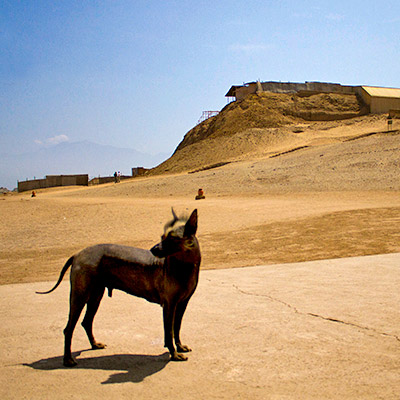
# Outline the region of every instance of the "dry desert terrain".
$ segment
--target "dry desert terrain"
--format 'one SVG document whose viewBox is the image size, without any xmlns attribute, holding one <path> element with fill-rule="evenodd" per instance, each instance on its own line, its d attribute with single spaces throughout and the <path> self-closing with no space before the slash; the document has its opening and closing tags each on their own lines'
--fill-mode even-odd
<svg viewBox="0 0 400 400">
<path fill-rule="evenodd" d="M 222 166 L 193 173 L 184 172 L 144 177 L 100 186 L 56 188 L 37 191 L 37 196 L 33 199 L 28 192 L 3 196 L 0 201 L 2 227 L 0 235 L 0 284 L 40 281 L 55 279 L 64 261 L 73 253 L 87 246 L 98 243 L 117 243 L 149 248 L 158 241 L 164 225 L 171 217 L 170 208 L 174 207 L 178 213 L 188 213 L 195 208 L 199 209 L 199 238 L 202 248 L 204 269 L 226 268 L 400 252 L 400 133 L 400 121 L 395 121 L 393 132 L 386 132 L 384 117 L 364 117 L 352 124 L 333 122 L 320 124 L 301 134 L 303 143 L 307 143 L 307 147 L 298 147 L 286 142 L 280 144 L 279 149 L 266 154 L 266 147 L 258 146 L 258 153 L 247 154 L 246 159 L 237 158 Z M 194 199 L 199 187 L 204 189 L 206 199 L 198 201 Z"/>
<path fill-rule="evenodd" d="M 348 122 L 306 123 L 294 133 L 283 130 L 285 140 L 249 145 L 249 149 L 218 156 L 227 164 L 212 167 L 218 157 L 214 155 L 206 162 L 200 160 L 192 170 L 137 178 L 116 184 L 88 187 L 73 187 L 39 190 L 33 199 L 29 193 L 3 195 L 0 201 L 0 277 L 2 304 L 1 322 L 2 398 L 160 398 L 307 398 L 396 399 L 400 391 L 400 314 L 399 310 L 400 258 L 400 122 L 396 119 L 392 132 L 386 132 L 385 117 L 367 116 Z M 102 352 L 86 352 L 87 343 L 77 327 L 75 349 L 80 349 L 81 367 L 72 371 L 61 368 L 62 329 L 67 317 L 68 285 L 66 281 L 55 295 L 37 296 L 33 290 L 50 288 L 68 257 L 88 245 L 109 242 L 148 248 L 158 242 L 164 225 L 171 218 L 171 206 L 179 213 L 188 213 L 196 207 L 199 212 L 199 238 L 203 257 L 200 284 L 183 322 L 184 336 L 192 339 L 195 350 L 185 364 L 170 364 L 162 348 L 161 317 L 151 306 L 123 294 L 105 300 L 104 313 L 100 310 L 98 330 L 115 344 Z M 236 143 L 236 137 L 214 145 L 218 152 Z M 258 132 L 242 134 L 242 140 L 256 140 Z M 203 188 L 207 199 L 195 201 L 198 188 Z M 297 134 L 295 143 L 288 139 Z"/>
</svg>

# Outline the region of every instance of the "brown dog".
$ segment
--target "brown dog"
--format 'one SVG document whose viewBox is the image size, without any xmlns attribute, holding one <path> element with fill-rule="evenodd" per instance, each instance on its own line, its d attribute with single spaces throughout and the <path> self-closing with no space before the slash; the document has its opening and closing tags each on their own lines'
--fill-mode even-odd
<svg viewBox="0 0 400 400">
<path fill-rule="evenodd" d="M 69 320 L 65 329 L 64 365 L 70 367 L 77 365 L 71 354 L 71 345 L 72 335 L 83 308 L 87 305 L 86 313 L 82 323 L 93 349 L 100 349 L 106 346 L 96 341 L 92 333 L 93 320 L 98 309 L 106 287 L 111 298 L 113 289 L 118 289 L 161 305 L 163 309 L 165 347 L 169 349 L 171 356 L 171 360 L 178 361 L 188 360 L 186 356 L 180 353 L 192 351 L 189 347 L 182 344 L 180 338 L 180 331 L 182 318 L 188 303 L 197 286 L 201 259 L 199 244 L 195 235 L 197 230 L 197 210 L 194 210 L 188 219 L 178 218 L 172 209 L 173 220 L 166 224 L 161 242 L 149 250 L 113 244 L 102 244 L 89 247 L 74 255 L 66 262 L 54 287 L 46 292 L 36 292 L 42 294 L 46 294 L 55 290 L 61 282 L 68 268 L 72 265 L 70 278 L 71 284 Z"/>
</svg>

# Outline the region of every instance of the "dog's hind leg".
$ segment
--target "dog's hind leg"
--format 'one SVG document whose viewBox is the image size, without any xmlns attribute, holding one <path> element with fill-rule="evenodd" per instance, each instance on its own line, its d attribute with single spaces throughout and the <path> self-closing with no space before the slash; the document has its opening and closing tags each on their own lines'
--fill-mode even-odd
<svg viewBox="0 0 400 400">
<path fill-rule="evenodd" d="M 105 345 L 101 343 L 96 341 L 93 335 L 93 321 L 99 307 L 101 301 L 104 294 L 105 288 L 103 287 L 97 287 L 91 294 L 87 303 L 87 307 L 84 319 L 83 318 L 82 325 L 86 332 L 91 345 L 93 349 L 102 349 L 106 347 Z"/>
<path fill-rule="evenodd" d="M 77 363 L 73 358 L 71 352 L 71 344 L 73 332 L 78 321 L 83 308 L 87 300 L 74 293 L 73 289 L 71 287 L 70 304 L 70 309 L 68 322 L 66 327 L 64 330 L 65 341 L 64 346 L 64 361 L 63 359 L 64 366 L 71 367 L 75 366 Z"/>
<path fill-rule="evenodd" d="M 181 302 L 177 305 L 175 314 L 174 323 L 174 338 L 176 346 L 178 352 L 188 352 L 192 351 L 190 347 L 187 346 L 182 344 L 180 338 L 180 332 L 183 315 L 186 309 L 189 299 L 186 300 Z"/>
</svg>

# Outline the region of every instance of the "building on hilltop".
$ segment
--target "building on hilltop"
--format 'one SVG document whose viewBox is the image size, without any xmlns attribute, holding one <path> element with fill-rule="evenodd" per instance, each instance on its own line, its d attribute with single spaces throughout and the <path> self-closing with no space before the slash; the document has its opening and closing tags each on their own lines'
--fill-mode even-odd
<svg viewBox="0 0 400 400">
<path fill-rule="evenodd" d="M 225 96 L 231 101 L 235 101 L 240 100 L 250 94 L 263 92 L 284 93 L 295 93 L 305 96 L 322 93 L 355 94 L 361 97 L 364 102 L 369 108 L 370 113 L 387 113 L 394 110 L 400 110 L 400 89 L 394 88 L 389 88 L 365 86 L 353 86 L 343 85 L 336 83 L 314 82 L 297 83 L 287 82 L 250 82 L 239 86 L 235 85 L 231 87 Z"/>
<path fill-rule="evenodd" d="M 400 111 L 400 89 L 392 88 L 375 87 L 365 86 L 361 86 L 361 95 L 364 101 L 369 107 L 371 113 L 384 113 L 396 111 Z"/>
</svg>

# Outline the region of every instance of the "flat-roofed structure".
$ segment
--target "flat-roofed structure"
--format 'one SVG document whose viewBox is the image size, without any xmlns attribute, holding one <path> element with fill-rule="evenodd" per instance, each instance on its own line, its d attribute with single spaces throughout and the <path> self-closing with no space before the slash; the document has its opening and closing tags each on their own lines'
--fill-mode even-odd
<svg viewBox="0 0 400 400">
<path fill-rule="evenodd" d="M 400 89 L 396 88 L 373 87 L 371 86 L 362 86 L 360 93 L 364 101 L 369 107 L 371 113 L 385 113 L 391 110 L 400 110 Z"/>
</svg>

